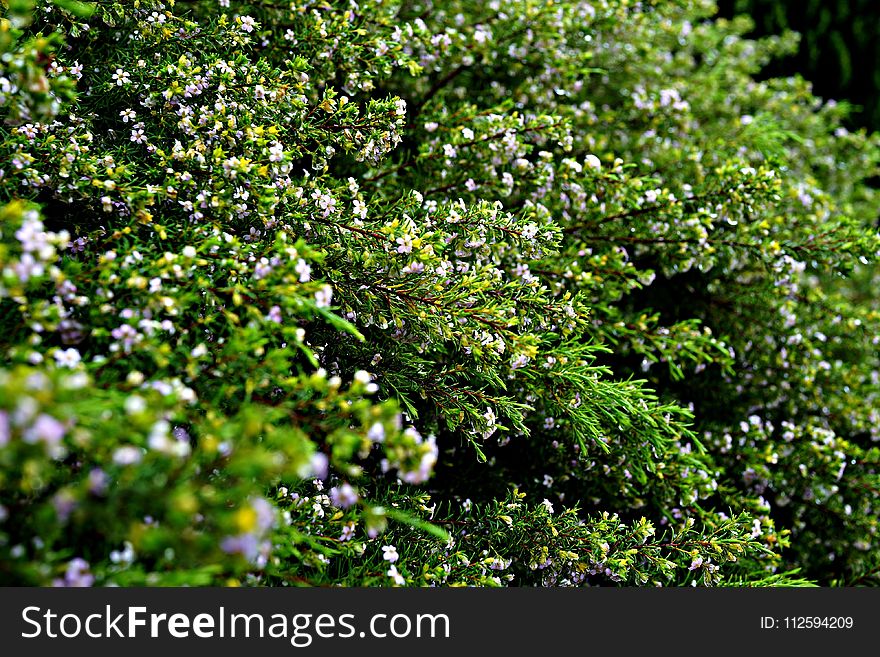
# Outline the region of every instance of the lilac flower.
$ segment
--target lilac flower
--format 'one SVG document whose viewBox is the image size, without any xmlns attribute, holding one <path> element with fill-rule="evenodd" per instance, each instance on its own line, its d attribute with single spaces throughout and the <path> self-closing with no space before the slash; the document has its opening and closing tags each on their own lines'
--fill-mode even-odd
<svg viewBox="0 0 880 657">
<path fill-rule="evenodd" d="M 340 486 L 331 488 L 329 495 L 334 506 L 341 508 L 348 508 L 357 503 L 359 497 L 357 492 L 347 481 Z"/>
<path fill-rule="evenodd" d="M 63 578 L 58 578 L 53 581 L 53 586 L 58 587 L 92 587 L 95 577 L 89 572 L 90 565 L 86 561 L 80 558 L 75 558 L 69 562 Z"/>
<path fill-rule="evenodd" d="M 25 430 L 23 437 L 24 442 L 33 444 L 39 442 L 45 442 L 50 448 L 58 445 L 66 432 L 64 425 L 56 419 L 46 414 L 40 414 L 36 419 L 32 426 Z"/>
<path fill-rule="evenodd" d="M 228 554 L 240 554 L 248 560 L 252 562 L 256 561 L 260 553 L 261 544 L 256 536 L 252 534 L 244 534 L 235 536 L 228 536 L 222 539 L 220 546 L 223 551 Z"/>
<path fill-rule="evenodd" d="M 322 452 L 316 452 L 311 458 L 308 466 L 304 469 L 303 476 L 306 477 L 317 477 L 319 480 L 326 479 L 328 475 L 329 461 L 328 457 Z"/>
<path fill-rule="evenodd" d="M 94 468 L 89 472 L 88 481 L 88 491 L 94 495 L 100 496 L 105 493 L 109 483 L 109 478 L 103 470 L 99 468 Z"/>
<path fill-rule="evenodd" d="M 33 140 L 38 134 L 38 130 L 31 122 L 25 125 L 18 128 L 18 132 L 25 135 L 29 140 Z"/>
<path fill-rule="evenodd" d="M 67 490 L 62 490 L 55 494 L 52 499 L 52 504 L 60 522 L 65 523 L 70 515 L 78 505 L 76 500 L 71 491 Z"/>
<path fill-rule="evenodd" d="M 8 444 L 11 436 L 11 432 L 8 413 L 4 411 L 0 411 L 0 448 L 1 448 Z"/>
<path fill-rule="evenodd" d="M 266 316 L 266 319 L 279 324 L 282 323 L 282 315 L 280 306 L 275 305 L 270 308 L 269 312 Z"/>
<path fill-rule="evenodd" d="M 254 31 L 255 23 L 255 18 L 248 16 L 241 16 L 240 19 L 241 29 L 245 32 L 250 33 Z"/>
<path fill-rule="evenodd" d="M 271 547 L 271 542 L 265 538 L 270 529 L 275 526 L 277 519 L 274 507 L 265 499 L 261 498 L 253 498 L 250 502 L 251 509 L 254 513 L 252 527 L 250 519 L 244 523 L 247 530 L 235 536 L 227 536 L 222 539 L 220 546 L 223 551 L 229 554 L 240 554 L 258 567 L 263 567 L 267 562 Z"/>
<path fill-rule="evenodd" d="M 254 278 L 257 280 L 263 279 L 271 273 L 272 269 L 268 259 L 264 257 L 257 263 L 254 269 Z"/>
<path fill-rule="evenodd" d="M 275 526 L 276 520 L 275 508 L 265 499 L 260 497 L 251 500 L 251 507 L 256 512 L 257 522 L 257 531 L 262 535 Z"/>
</svg>

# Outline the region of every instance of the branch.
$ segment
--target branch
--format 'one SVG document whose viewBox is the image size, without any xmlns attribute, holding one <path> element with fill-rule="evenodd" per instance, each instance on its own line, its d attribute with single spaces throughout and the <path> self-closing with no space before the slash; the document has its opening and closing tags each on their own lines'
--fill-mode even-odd
<svg viewBox="0 0 880 657">
<path fill-rule="evenodd" d="M 421 112 L 427 102 L 436 95 L 439 91 L 467 69 L 466 65 L 462 64 L 457 67 L 435 82 L 422 99 L 415 106 L 411 116 L 411 120 L 415 119 Z"/>
</svg>

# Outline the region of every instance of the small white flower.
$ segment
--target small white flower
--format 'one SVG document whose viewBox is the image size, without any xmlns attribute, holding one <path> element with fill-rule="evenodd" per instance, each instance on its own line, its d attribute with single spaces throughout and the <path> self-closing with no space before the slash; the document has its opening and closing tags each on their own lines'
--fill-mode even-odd
<svg viewBox="0 0 880 657">
<path fill-rule="evenodd" d="M 131 80 L 128 73 L 121 68 L 117 68 L 115 72 L 112 76 L 112 79 L 116 81 L 117 86 L 121 86 L 124 84 L 130 84 Z"/>
<path fill-rule="evenodd" d="M 386 574 L 393 579 L 394 583 L 399 586 L 404 586 L 406 582 L 402 575 L 399 572 L 396 567 L 397 566 L 392 565 L 389 569 Z"/>
<path fill-rule="evenodd" d="M 399 555 L 395 546 L 391 545 L 387 545 L 382 547 L 383 555 L 383 559 L 393 564 L 395 562 L 399 559 Z"/>
<path fill-rule="evenodd" d="M 299 282 L 309 282 L 311 273 L 311 268 L 309 264 L 303 259 L 299 259 L 295 268 L 296 273 L 299 274 Z"/>
<path fill-rule="evenodd" d="M 123 446 L 116 450 L 113 455 L 113 462 L 119 465 L 131 465 L 139 462 L 143 455 L 141 449 L 133 446 Z"/>
<path fill-rule="evenodd" d="M 124 407 L 127 413 L 131 415 L 143 412 L 147 406 L 146 401 L 138 395 L 131 395 L 125 400 Z"/>
<path fill-rule="evenodd" d="M 56 351 L 54 357 L 59 366 L 64 367 L 73 368 L 80 363 L 81 357 L 77 349 L 69 348 L 63 351 Z"/>
<path fill-rule="evenodd" d="M 367 434 L 368 439 L 373 442 L 380 443 L 384 441 L 385 435 L 385 431 L 384 427 L 381 423 L 377 422 L 372 425 Z"/>
</svg>

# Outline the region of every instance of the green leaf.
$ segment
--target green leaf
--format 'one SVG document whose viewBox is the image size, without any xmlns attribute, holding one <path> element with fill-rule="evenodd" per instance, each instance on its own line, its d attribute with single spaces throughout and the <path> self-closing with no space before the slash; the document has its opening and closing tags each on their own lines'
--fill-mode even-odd
<svg viewBox="0 0 880 657">
<path fill-rule="evenodd" d="M 452 538 L 445 530 L 438 526 L 420 519 L 403 511 L 388 507 L 385 511 L 386 515 L 390 518 L 419 530 L 423 531 L 443 541 L 447 542 Z"/>
<path fill-rule="evenodd" d="M 78 0 L 53 0 L 54 4 L 60 8 L 76 16 L 76 17 L 86 19 L 92 16 L 98 6 L 94 3 L 79 2 Z"/>
<path fill-rule="evenodd" d="M 312 308 L 334 328 L 347 333 L 353 336 L 362 343 L 365 339 L 362 333 L 358 330 L 356 326 L 347 320 L 324 308 L 311 303 Z"/>
</svg>

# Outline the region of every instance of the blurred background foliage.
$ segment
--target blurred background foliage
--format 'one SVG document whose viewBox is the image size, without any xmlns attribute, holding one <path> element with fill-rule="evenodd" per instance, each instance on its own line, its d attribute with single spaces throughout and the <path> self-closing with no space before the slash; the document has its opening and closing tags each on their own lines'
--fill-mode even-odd
<svg viewBox="0 0 880 657">
<path fill-rule="evenodd" d="M 744 14 L 750 15 L 755 23 L 755 36 L 775 34 L 783 30 L 792 30 L 802 35 L 801 44 L 796 54 L 776 62 L 767 68 L 766 75 L 773 76 L 799 74 L 814 83 L 814 91 L 819 96 L 849 101 L 855 106 L 851 119 L 852 127 L 866 127 L 872 130 L 880 130 L 880 0 L 719 0 L 720 15 L 727 17 Z"/>
</svg>

